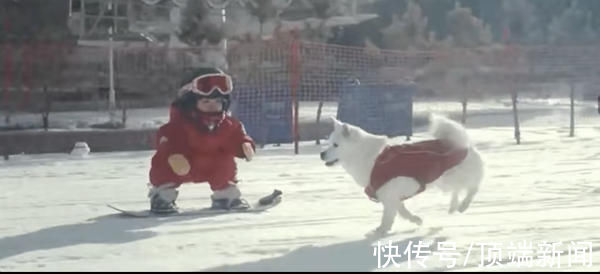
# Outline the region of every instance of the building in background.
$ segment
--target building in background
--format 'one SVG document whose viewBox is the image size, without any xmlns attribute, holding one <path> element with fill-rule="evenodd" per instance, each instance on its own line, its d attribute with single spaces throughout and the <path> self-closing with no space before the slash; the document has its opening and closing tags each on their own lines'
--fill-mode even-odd
<svg viewBox="0 0 600 274">
<path fill-rule="evenodd" d="M 185 1 L 169 0 L 162 1 L 158 0 L 145 0 L 141 1 L 129 0 L 70 0 L 69 27 L 74 34 L 78 36 L 81 44 L 103 44 L 108 36 L 108 30 L 112 25 L 115 42 L 141 43 L 145 42 L 162 45 L 166 43 L 170 46 L 181 46 L 176 36 L 176 29 L 179 22 L 180 10 L 185 5 Z"/>
</svg>

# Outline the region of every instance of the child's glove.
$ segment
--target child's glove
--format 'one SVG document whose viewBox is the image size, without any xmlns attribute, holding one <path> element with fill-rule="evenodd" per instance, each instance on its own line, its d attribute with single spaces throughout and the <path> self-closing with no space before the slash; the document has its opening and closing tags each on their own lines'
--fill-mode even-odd
<svg viewBox="0 0 600 274">
<path fill-rule="evenodd" d="M 251 161 L 254 155 L 254 151 L 252 146 L 251 144 L 246 142 L 242 144 L 242 149 L 244 153 L 247 162 Z"/>
<path fill-rule="evenodd" d="M 191 168 L 190 164 L 186 158 L 181 154 L 174 154 L 169 156 L 167 160 L 171 168 L 176 175 L 180 176 L 184 176 L 188 174 L 190 172 Z"/>
</svg>

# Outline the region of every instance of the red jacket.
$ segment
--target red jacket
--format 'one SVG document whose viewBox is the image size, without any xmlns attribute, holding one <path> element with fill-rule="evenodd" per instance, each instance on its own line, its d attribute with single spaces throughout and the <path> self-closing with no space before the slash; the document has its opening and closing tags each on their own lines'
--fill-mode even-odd
<svg viewBox="0 0 600 274">
<path fill-rule="evenodd" d="M 447 170 L 459 164 L 466 158 L 468 151 L 465 149 L 453 149 L 439 140 L 432 140 L 415 143 L 395 146 L 387 146 L 380 154 L 377 158 L 371 173 L 370 183 L 365 189 L 365 193 L 372 199 L 376 199 L 375 193 L 379 188 L 392 179 L 400 176 L 413 178 L 417 180 L 421 186 L 419 190 L 415 195 L 425 190 L 425 185 L 438 179 Z M 404 197 L 406 199 L 411 197 Z"/>
<path fill-rule="evenodd" d="M 199 182 L 208 181 L 213 189 L 224 188 L 229 181 L 236 181 L 236 167 L 234 157 L 245 158 L 242 148 L 242 144 L 248 142 L 255 150 L 255 144 L 251 137 L 247 135 L 241 122 L 232 116 L 225 116 L 211 132 L 201 121 L 193 121 L 184 116 L 179 109 L 171 107 L 170 112 L 170 120 L 158 130 L 156 137 L 156 152 L 152 160 L 152 167 L 150 171 L 150 180 L 153 185 L 158 185 L 168 183 L 174 183 Z M 175 154 L 183 155 L 190 165 L 191 171 L 183 176 L 175 174 L 166 159 Z"/>
<path fill-rule="evenodd" d="M 230 116 L 225 116 L 213 132 L 208 132 L 199 121 L 193 122 L 184 117 L 182 113 L 177 109 L 172 107 L 170 110 L 170 121 L 159 129 L 159 135 L 166 136 L 170 141 L 172 137 L 175 142 L 168 142 L 169 150 L 173 153 L 188 153 L 192 155 L 198 155 L 215 156 L 224 154 L 241 158 L 245 157 L 241 147 L 241 143 L 248 142 L 255 146 L 251 137 L 247 135 L 241 122 L 235 118 Z M 157 148 L 161 146 L 160 138 L 157 138 L 156 143 Z"/>
</svg>

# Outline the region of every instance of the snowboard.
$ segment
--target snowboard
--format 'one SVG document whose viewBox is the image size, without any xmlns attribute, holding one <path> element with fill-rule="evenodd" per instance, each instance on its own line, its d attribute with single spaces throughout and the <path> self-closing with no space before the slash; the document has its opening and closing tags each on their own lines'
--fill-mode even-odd
<svg viewBox="0 0 600 274">
<path fill-rule="evenodd" d="M 152 213 L 149 209 L 143 210 L 128 210 L 108 203 L 107 206 L 121 213 L 121 215 L 128 217 L 136 217 L 140 218 L 155 217 L 191 216 L 212 216 L 239 213 L 260 213 L 272 208 L 280 204 L 282 192 L 279 190 L 275 190 L 272 194 L 261 198 L 257 201 L 249 204 L 250 208 L 234 209 L 213 209 L 209 207 L 199 208 L 179 208 L 178 212 L 170 213 Z"/>
</svg>

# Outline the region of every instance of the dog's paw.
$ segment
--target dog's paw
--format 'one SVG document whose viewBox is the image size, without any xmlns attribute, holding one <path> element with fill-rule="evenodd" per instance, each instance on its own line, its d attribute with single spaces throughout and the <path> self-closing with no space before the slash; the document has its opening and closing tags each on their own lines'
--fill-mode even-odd
<svg viewBox="0 0 600 274">
<path fill-rule="evenodd" d="M 470 205 L 470 201 L 465 201 L 463 202 L 462 202 L 458 208 L 458 211 L 459 213 L 463 213 L 468 209 Z"/>
<path fill-rule="evenodd" d="M 409 220 L 411 222 L 419 226 L 421 226 L 423 223 L 422 219 L 420 217 L 416 216 L 412 216 Z"/>
</svg>

